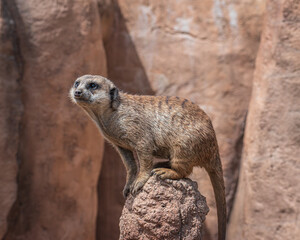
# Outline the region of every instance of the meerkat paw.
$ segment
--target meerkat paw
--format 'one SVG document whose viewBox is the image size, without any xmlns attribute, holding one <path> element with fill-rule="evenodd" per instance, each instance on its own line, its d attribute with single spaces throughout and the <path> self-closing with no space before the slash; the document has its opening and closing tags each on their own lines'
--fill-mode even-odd
<svg viewBox="0 0 300 240">
<path fill-rule="evenodd" d="M 129 194 L 131 191 L 131 186 L 129 185 L 125 185 L 124 189 L 123 190 L 123 194 L 124 198 L 127 198 Z"/>
<path fill-rule="evenodd" d="M 136 180 L 131 190 L 132 195 L 134 195 L 135 196 L 143 187 L 146 182 L 147 182 L 148 178 L 145 178 L 141 180 Z"/>
<path fill-rule="evenodd" d="M 171 169 L 165 168 L 156 168 L 152 170 L 151 175 L 155 175 L 162 179 L 178 179 L 182 178 L 179 173 L 178 173 L 175 171 Z"/>
<path fill-rule="evenodd" d="M 151 177 L 153 175 L 160 176 L 164 174 L 166 172 L 167 168 L 154 168 L 151 172 Z"/>
</svg>

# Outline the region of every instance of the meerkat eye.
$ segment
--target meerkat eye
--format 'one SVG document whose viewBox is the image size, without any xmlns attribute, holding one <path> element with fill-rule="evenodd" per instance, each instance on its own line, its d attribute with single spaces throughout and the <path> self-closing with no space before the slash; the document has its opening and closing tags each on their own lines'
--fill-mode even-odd
<svg viewBox="0 0 300 240">
<path fill-rule="evenodd" d="M 99 85 L 95 83 L 90 83 L 88 87 L 91 89 L 95 90 L 99 88 Z"/>
<path fill-rule="evenodd" d="M 76 83 L 75 81 L 74 87 L 77 88 L 78 87 L 80 82 L 78 80 Z"/>
</svg>

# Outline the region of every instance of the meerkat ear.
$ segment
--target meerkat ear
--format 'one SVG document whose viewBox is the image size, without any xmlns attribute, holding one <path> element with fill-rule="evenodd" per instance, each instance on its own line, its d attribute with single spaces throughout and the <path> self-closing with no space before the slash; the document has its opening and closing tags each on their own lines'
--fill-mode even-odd
<svg viewBox="0 0 300 240">
<path fill-rule="evenodd" d="M 116 87 L 112 87 L 110 90 L 109 95 L 110 93 L 111 107 L 112 108 L 115 110 L 116 110 L 120 103 L 120 100 L 119 91 Z"/>
</svg>

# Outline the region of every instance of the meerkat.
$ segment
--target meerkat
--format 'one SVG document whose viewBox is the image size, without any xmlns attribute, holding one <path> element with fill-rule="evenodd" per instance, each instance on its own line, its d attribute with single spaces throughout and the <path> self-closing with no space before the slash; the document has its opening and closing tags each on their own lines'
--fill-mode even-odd
<svg viewBox="0 0 300 240">
<path fill-rule="evenodd" d="M 111 143 L 119 153 L 126 168 L 127 174 L 126 184 L 123 191 L 124 198 L 131 192 L 134 196 L 140 190 L 153 173 L 162 179 L 179 179 L 184 178 L 191 174 L 194 166 L 204 167 L 208 173 L 213 187 L 217 206 L 218 224 L 218 240 L 224 240 L 226 233 L 226 208 L 225 191 L 222 167 L 215 133 L 210 119 L 205 112 L 189 100 L 177 97 L 161 96 L 148 96 L 130 95 L 119 90 L 111 81 L 101 76 L 91 75 L 86 75 L 77 79 L 70 91 L 70 99 L 82 108 L 95 122 L 105 139 Z M 170 160 L 164 163 L 152 164 L 154 157 Z M 137 154 L 139 165 L 139 171 L 133 154 Z"/>
</svg>

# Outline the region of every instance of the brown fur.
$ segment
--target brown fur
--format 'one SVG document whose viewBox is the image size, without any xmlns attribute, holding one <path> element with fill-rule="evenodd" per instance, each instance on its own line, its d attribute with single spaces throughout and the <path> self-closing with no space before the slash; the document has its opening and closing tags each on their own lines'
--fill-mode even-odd
<svg viewBox="0 0 300 240">
<path fill-rule="evenodd" d="M 196 105 L 186 99 L 181 99 L 177 97 L 155 96 L 142 96 L 130 95 L 119 91 L 112 82 L 105 78 L 100 76 L 85 75 L 77 79 L 78 84 L 70 89 L 70 96 L 73 101 L 85 110 L 95 122 L 104 136 L 118 151 L 123 161 L 127 171 L 127 181 L 123 193 L 125 197 L 130 193 L 136 194 L 143 186 L 152 173 L 163 179 L 178 179 L 186 177 L 192 172 L 193 167 L 197 166 L 204 167 L 209 175 L 214 189 L 218 213 L 219 240 L 225 240 L 226 224 L 226 207 L 223 174 L 215 133 L 209 117 Z M 153 165 L 153 157 L 169 159 L 169 163 Z M 140 167 L 139 172 L 134 157 L 134 151 L 137 155 Z M 90 83 L 97 83 L 100 88 L 94 89 L 90 88 Z M 74 96 L 76 90 L 78 97 Z"/>
</svg>

